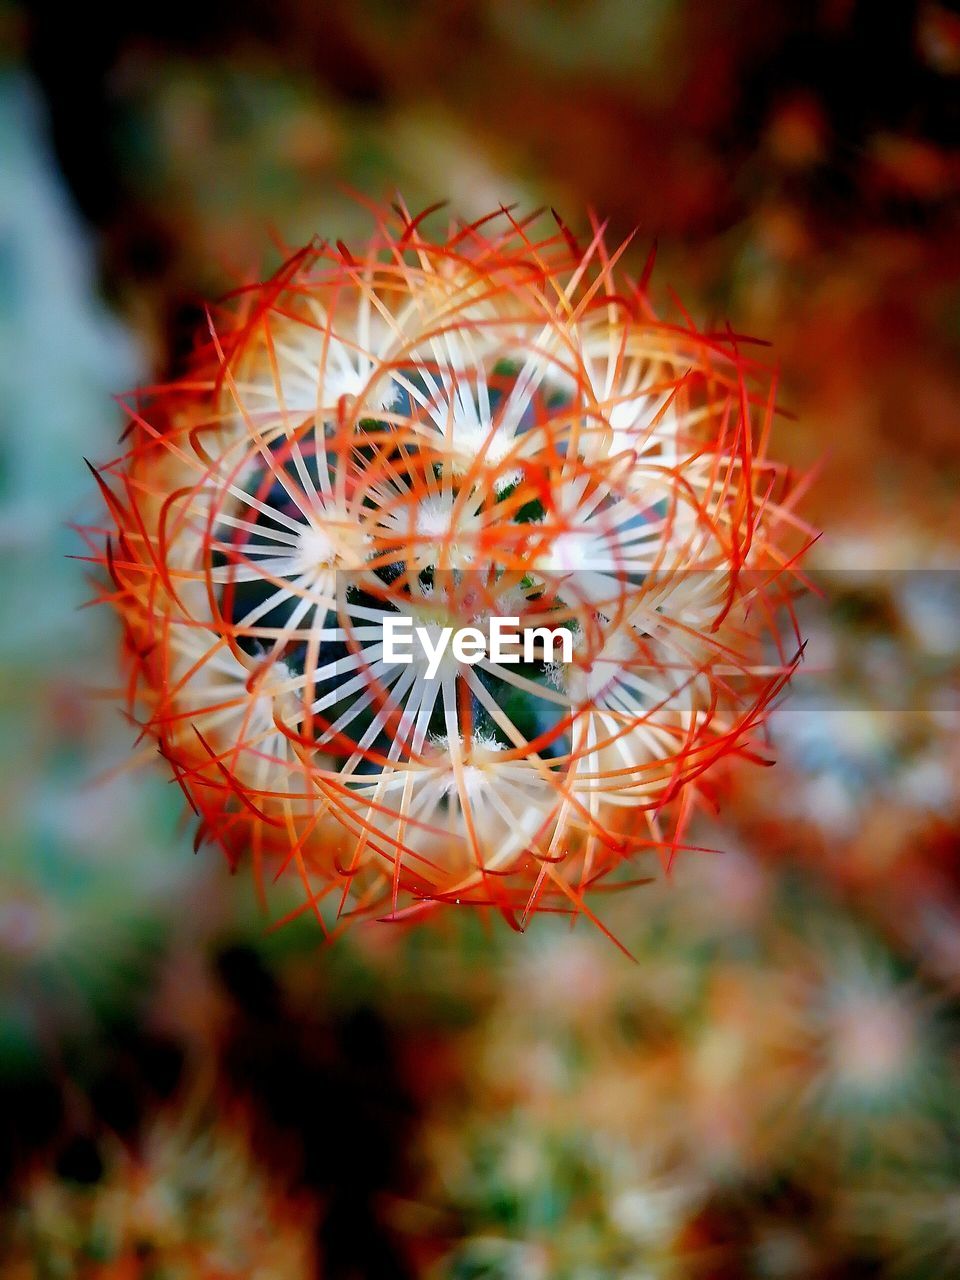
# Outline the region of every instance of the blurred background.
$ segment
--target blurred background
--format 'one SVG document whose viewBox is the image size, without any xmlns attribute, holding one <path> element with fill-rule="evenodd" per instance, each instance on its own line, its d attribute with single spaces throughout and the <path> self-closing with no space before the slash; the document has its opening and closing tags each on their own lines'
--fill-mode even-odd
<svg viewBox="0 0 960 1280">
<path fill-rule="evenodd" d="M 0 1274 L 7 1280 L 311 1279 L 618 1280 L 960 1276 L 960 316 L 960 15 L 948 4 L 673 0 L 293 0 L 139 4 L 120 9 L 0 2 L 0 1004 Z M 673 877 L 605 900 L 603 918 L 638 959 L 631 964 L 590 926 L 539 918 L 522 937 L 477 916 L 450 915 L 412 930 L 363 924 L 328 946 L 309 923 L 270 932 L 244 875 L 231 879 L 214 850 L 194 852 L 178 791 L 148 759 L 130 769 L 134 735 L 109 694 L 117 680 L 113 619 L 81 605 L 90 593 L 68 523 L 97 509 L 84 458 L 112 457 L 123 418 L 111 395 L 179 368 L 206 300 L 279 260 L 275 242 L 365 237 L 371 221 L 349 189 L 477 217 L 502 202 L 554 206 L 576 230 L 592 205 L 617 237 L 639 227 L 633 266 L 659 241 L 655 298 L 676 289 L 696 319 L 773 339 L 785 410 L 773 451 L 803 468 L 822 463 L 803 513 L 827 532 L 812 556 L 825 596 L 808 620 L 816 668 L 772 720 L 777 767 L 734 771 L 692 837 L 716 852 L 681 856 Z"/>
</svg>

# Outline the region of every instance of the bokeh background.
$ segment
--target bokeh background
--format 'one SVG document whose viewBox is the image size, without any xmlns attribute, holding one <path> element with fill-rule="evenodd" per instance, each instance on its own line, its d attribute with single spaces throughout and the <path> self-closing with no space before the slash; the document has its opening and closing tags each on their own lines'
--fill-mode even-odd
<svg viewBox="0 0 960 1280">
<path fill-rule="evenodd" d="M 298 0 L 141 3 L 120 8 L 0 3 L 0 965 L 0 1272 L 5 1280 L 309 1280 L 314 1277 L 546 1280 L 960 1276 L 960 234 L 960 16 L 948 4 L 673 0 Z M 603 917 L 638 959 L 632 964 L 587 924 L 538 919 L 522 937 L 472 914 L 407 929 L 364 924 L 327 946 L 309 923 L 271 932 L 244 876 L 231 878 L 212 849 L 195 854 L 178 795 L 116 710 L 113 619 L 82 606 L 89 594 L 71 525 L 96 509 L 84 458 L 111 457 L 123 417 L 110 395 L 178 368 L 206 300 L 278 261 L 277 242 L 364 237 L 371 223 L 348 189 L 476 217 L 502 202 L 553 206 L 577 229 L 592 205 L 617 237 L 638 227 L 634 265 L 659 241 L 654 297 L 674 287 L 697 319 L 770 338 L 783 375 L 777 453 L 818 473 L 803 510 L 825 533 L 812 558 L 824 596 L 809 616 L 813 668 L 772 722 L 777 766 L 731 773 L 693 835 L 713 852 L 681 856 L 672 877 L 605 901 Z"/>
</svg>

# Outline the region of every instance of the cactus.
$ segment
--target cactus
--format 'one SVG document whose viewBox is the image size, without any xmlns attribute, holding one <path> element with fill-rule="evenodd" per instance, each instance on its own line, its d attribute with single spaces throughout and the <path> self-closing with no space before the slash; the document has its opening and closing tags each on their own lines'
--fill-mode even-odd
<svg viewBox="0 0 960 1280">
<path fill-rule="evenodd" d="M 115 531 L 90 545 L 112 580 L 103 593 L 123 617 L 133 713 L 155 738 L 201 820 L 199 837 L 219 842 L 235 864 L 249 852 L 258 874 L 299 876 L 307 909 L 323 920 L 372 912 L 395 919 L 441 903 L 495 906 L 519 929 L 540 908 L 594 916 L 587 892 L 653 850 L 670 861 L 700 778 L 720 758 L 754 750 L 768 706 L 797 664 L 799 637 L 779 639 L 777 611 L 788 599 L 795 557 L 808 535 L 795 516 L 789 477 L 765 456 L 774 406 L 772 380 L 732 331 L 709 333 L 656 317 L 645 284 L 630 283 L 597 225 L 585 250 L 569 235 L 502 212 L 431 242 L 415 218 L 381 219 L 363 256 L 323 244 L 303 248 L 269 282 L 239 291 L 183 380 L 154 390 L 134 415 L 122 455 L 98 473 Z M 524 654 L 500 658 L 490 637 L 497 618 L 516 622 Z M 383 629 L 400 621 L 423 641 L 401 661 Z M 439 643 L 457 631 L 474 636 L 472 659 Z"/>
</svg>

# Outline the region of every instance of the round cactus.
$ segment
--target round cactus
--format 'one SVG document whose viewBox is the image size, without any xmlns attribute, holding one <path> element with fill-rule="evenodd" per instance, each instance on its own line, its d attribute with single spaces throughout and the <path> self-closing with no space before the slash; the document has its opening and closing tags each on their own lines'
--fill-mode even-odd
<svg viewBox="0 0 960 1280">
<path fill-rule="evenodd" d="M 267 282 L 236 291 L 182 380 L 150 391 L 132 417 L 123 454 L 98 473 L 115 530 L 93 545 L 113 584 L 103 592 L 123 617 L 132 707 L 176 774 L 208 837 L 237 861 L 249 853 L 259 874 L 299 876 L 305 901 L 322 920 L 371 912 L 394 918 L 443 902 L 496 906 L 518 927 L 538 908 L 590 913 L 586 891 L 650 850 L 673 850 L 699 779 L 718 758 L 752 748 L 770 702 L 794 667 L 798 643 L 780 644 L 775 625 L 804 532 L 791 509 L 789 476 L 766 458 L 774 380 L 737 335 L 658 319 L 642 282 L 627 279 L 597 226 L 583 249 L 567 233 L 503 212 L 431 242 L 418 219 L 382 216 L 363 255 L 318 243 L 301 250 Z"/>
</svg>

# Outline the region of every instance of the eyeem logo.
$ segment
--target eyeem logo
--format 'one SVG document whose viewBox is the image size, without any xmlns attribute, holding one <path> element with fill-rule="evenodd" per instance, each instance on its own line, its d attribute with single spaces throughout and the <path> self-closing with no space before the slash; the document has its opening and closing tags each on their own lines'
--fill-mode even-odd
<svg viewBox="0 0 960 1280">
<path fill-rule="evenodd" d="M 413 618 L 405 615 L 394 615 L 383 619 L 383 660 L 387 663 L 411 664 L 419 645 L 419 661 L 427 661 L 426 678 L 434 680 L 448 651 L 457 662 L 475 665 L 485 657 L 498 664 L 530 663 L 536 661 L 557 662 L 557 648 L 560 652 L 559 662 L 571 663 L 573 653 L 573 633 L 567 628 L 528 627 L 521 630 L 519 616 L 490 617 L 488 637 L 479 627 L 415 626 Z"/>
</svg>

